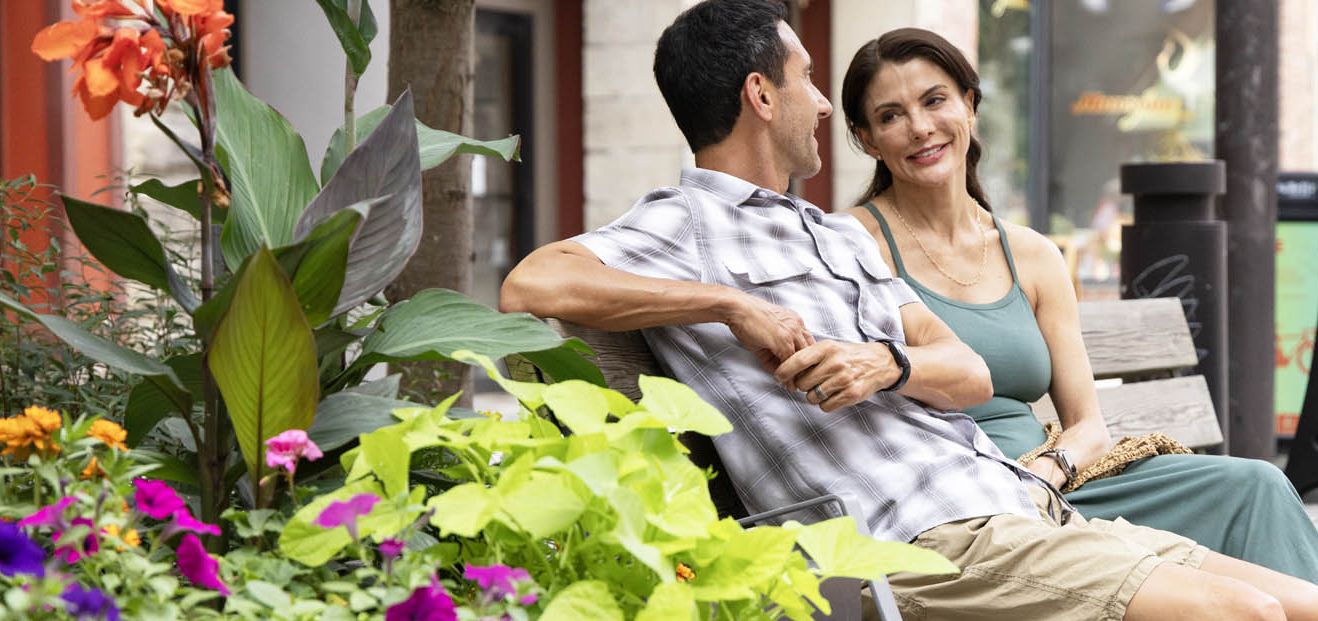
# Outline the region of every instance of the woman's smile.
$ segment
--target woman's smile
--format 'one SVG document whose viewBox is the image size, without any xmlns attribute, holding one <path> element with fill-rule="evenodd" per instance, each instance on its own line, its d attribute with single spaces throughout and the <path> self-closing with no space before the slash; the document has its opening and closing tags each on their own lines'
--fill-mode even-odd
<svg viewBox="0 0 1318 621">
<path fill-rule="evenodd" d="M 941 160 L 950 142 L 928 147 L 906 157 L 906 159 L 916 164 L 925 166 L 934 164 Z"/>
</svg>

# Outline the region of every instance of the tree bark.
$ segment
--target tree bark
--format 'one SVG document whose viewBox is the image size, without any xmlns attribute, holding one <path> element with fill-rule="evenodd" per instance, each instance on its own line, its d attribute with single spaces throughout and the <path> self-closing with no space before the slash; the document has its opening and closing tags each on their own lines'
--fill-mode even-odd
<svg viewBox="0 0 1318 621">
<path fill-rule="evenodd" d="M 473 129 L 473 101 L 475 0 L 391 0 L 388 81 L 388 101 L 394 100 L 410 86 L 418 119 L 430 127 L 469 136 Z M 469 293 L 474 259 L 472 202 L 470 193 L 471 157 L 460 155 L 423 174 L 424 230 L 421 245 L 400 276 L 385 291 L 390 302 L 403 301 L 423 289 L 441 287 Z M 403 392 L 432 403 L 462 389 L 465 403 L 470 404 L 470 366 L 451 363 L 406 363 L 398 366 L 403 373 Z"/>
</svg>

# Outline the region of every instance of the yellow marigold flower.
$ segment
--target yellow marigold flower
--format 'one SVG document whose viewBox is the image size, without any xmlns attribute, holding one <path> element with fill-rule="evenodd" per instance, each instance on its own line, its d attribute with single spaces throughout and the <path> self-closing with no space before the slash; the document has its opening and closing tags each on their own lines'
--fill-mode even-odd
<svg viewBox="0 0 1318 621">
<path fill-rule="evenodd" d="M 129 547 L 138 548 L 141 542 L 140 535 L 136 529 L 130 529 L 121 532 L 121 528 L 116 524 L 110 524 L 103 527 L 103 532 L 113 538 L 117 538 Z M 125 548 L 117 547 L 121 551 Z"/>
<path fill-rule="evenodd" d="M 25 408 L 24 416 L 30 419 L 39 426 L 42 431 L 47 435 L 61 427 L 62 423 L 62 418 L 58 412 L 36 405 Z"/>
<path fill-rule="evenodd" d="M 689 582 L 695 579 L 696 575 L 694 571 L 690 567 L 683 563 L 678 563 L 676 567 L 676 579 L 680 582 Z"/>
<path fill-rule="evenodd" d="M 126 439 L 126 431 L 119 425 L 111 421 L 103 419 L 98 419 L 92 423 L 89 431 L 89 435 L 99 440 L 111 448 L 116 448 L 122 450 L 127 450 Z"/>
</svg>

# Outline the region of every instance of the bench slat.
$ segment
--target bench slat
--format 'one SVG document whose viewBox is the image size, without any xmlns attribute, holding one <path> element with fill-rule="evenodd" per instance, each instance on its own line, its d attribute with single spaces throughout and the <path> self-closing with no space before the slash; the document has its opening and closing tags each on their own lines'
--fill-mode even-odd
<svg viewBox="0 0 1318 621">
<path fill-rule="evenodd" d="M 1080 320 L 1083 338 L 1096 378 L 1126 377 L 1196 366 L 1198 361 L 1180 301 L 1175 298 L 1155 298 L 1153 299 L 1086 302 L 1080 304 Z"/>
<path fill-rule="evenodd" d="M 1198 449 L 1219 445 L 1223 440 L 1205 380 L 1202 376 L 1188 376 L 1124 384 L 1100 388 L 1098 394 L 1101 411 L 1114 439 L 1157 432 L 1164 433 L 1191 448 Z M 1046 396 L 1032 405 L 1037 419 L 1045 423 L 1057 420 L 1057 415 L 1050 398 Z"/>
<path fill-rule="evenodd" d="M 565 321 L 549 319 L 548 324 L 564 336 L 575 336 L 586 342 L 597 354 L 590 358 L 600 369 L 606 381 L 607 386 L 623 394 L 634 401 L 638 401 L 641 397 L 637 382 L 639 374 L 658 376 L 664 375 L 640 331 L 612 332 L 596 329 Z"/>
</svg>

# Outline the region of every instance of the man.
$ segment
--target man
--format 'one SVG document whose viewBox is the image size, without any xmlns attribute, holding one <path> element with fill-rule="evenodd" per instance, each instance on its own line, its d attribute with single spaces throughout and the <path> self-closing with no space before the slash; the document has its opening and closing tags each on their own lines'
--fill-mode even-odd
<svg viewBox="0 0 1318 621">
<path fill-rule="evenodd" d="M 810 177 L 821 168 L 813 131 L 833 108 L 811 82 L 811 61 L 778 5 L 762 0 L 706 0 L 681 15 L 659 40 L 654 69 L 662 94 L 695 155 L 697 168 L 683 171 L 680 187 L 654 190 L 619 220 L 603 229 L 538 249 L 511 272 L 502 289 L 501 307 L 611 330 L 641 329 L 663 366 L 730 417 L 735 431 L 715 439 L 721 458 L 749 511 L 764 510 L 825 493 L 842 494 L 859 504 L 868 530 L 880 539 L 915 542 L 946 555 L 964 569 L 960 576 L 896 576 L 891 583 L 903 612 L 911 618 L 1106 619 L 1294 619 L 1317 618 L 1318 598 L 1312 585 L 1212 553 L 1176 535 L 1121 523 L 1090 522 L 1073 515 L 1056 490 L 1001 454 L 970 418 L 955 411 L 991 397 L 987 367 L 885 267 L 865 229 L 848 216 L 827 216 L 815 206 L 786 194 L 790 177 Z"/>
</svg>

